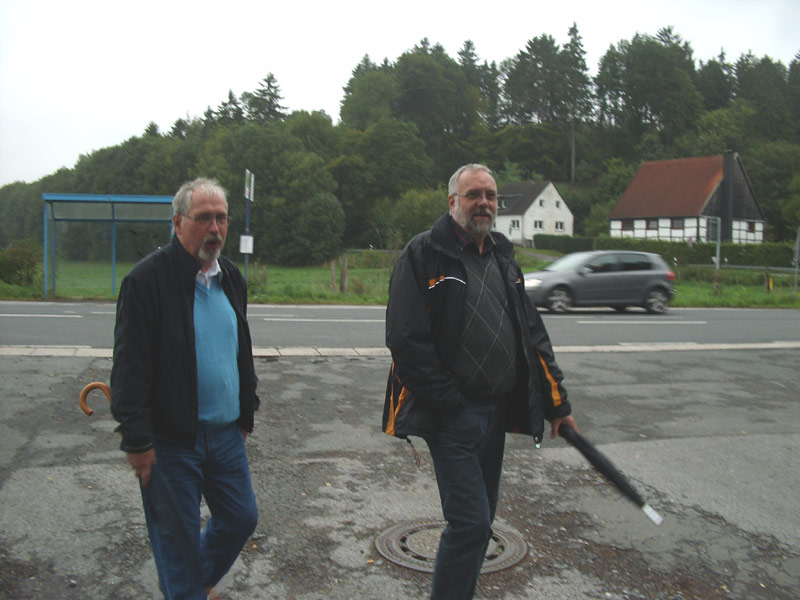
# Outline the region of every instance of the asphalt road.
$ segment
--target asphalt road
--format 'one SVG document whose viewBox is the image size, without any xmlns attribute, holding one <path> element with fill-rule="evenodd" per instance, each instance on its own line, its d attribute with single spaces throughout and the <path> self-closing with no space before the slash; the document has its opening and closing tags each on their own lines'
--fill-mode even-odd
<svg viewBox="0 0 800 600">
<path fill-rule="evenodd" d="M 634 343 L 625 342 L 630 324 L 600 324 L 604 320 L 644 319 L 644 314 L 593 313 L 546 317 L 581 431 L 615 462 L 666 520 L 658 527 L 594 473 L 580 455 L 560 440 L 547 440 L 538 451 L 525 436 L 508 437 L 498 523 L 521 534 L 529 551 L 519 565 L 481 577 L 477 598 L 515 600 L 550 597 L 566 600 L 796 600 L 800 586 L 800 498 L 796 495 L 800 468 L 800 342 L 797 311 L 669 311 L 677 319 L 751 328 L 735 339 L 709 336 L 704 325 L 642 325 Z M 261 515 L 257 531 L 220 587 L 225 598 L 294 600 L 425 599 L 431 576 L 390 563 L 374 549 L 378 534 L 407 520 L 439 518 L 438 498 L 425 443 L 413 440 L 422 460 L 418 469 L 406 443 L 384 436 L 379 430 L 388 356 L 291 355 L 265 353 L 256 361 L 263 404 L 247 446 Z M 50 317 L 50 348 L 9 347 L 20 317 L 1 317 L 0 338 L 0 596 L 18 599 L 157 598 L 155 571 L 148 547 L 135 480 L 124 462 L 105 399 L 97 391 L 89 398 L 96 415 L 87 418 L 77 407 L 78 391 L 91 380 L 108 381 L 111 363 L 106 351 L 61 354 L 56 323 L 81 321 L 78 317 Z M 336 347 L 363 342 L 340 337 Z M 665 338 L 671 330 L 682 332 L 676 341 Z"/>
<path fill-rule="evenodd" d="M 555 345 L 563 346 L 670 343 L 759 343 L 785 341 L 800 342 L 800 310 L 720 309 L 671 309 L 666 315 L 651 315 L 637 308 L 623 313 L 605 310 L 578 310 L 562 315 L 541 313 Z M 294 347 L 383 347 L 385 307 L 370 306 L 250 305 L 248 314 L 254 346 L 279 348 Z M 114 305 L 110 303 L 4 302 L 0 303 L 0 345 L 81 346 L 110 349 L 113 345 Z"/>
</svg>

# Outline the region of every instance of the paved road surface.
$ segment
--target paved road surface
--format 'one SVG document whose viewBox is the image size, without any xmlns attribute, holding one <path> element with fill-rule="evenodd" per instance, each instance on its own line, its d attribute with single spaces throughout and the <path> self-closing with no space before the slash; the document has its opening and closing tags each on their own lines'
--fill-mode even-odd
<svg viewBox="0 0 800 600">
<path fill-rule="evenodd" d="M 563 600 L 796 600 L 800 586 L 800 500 L 797 489 L 800 466 L 800 373 L 797 347 L 745 349 L 703 349 L 648 352 L 598 352 L 578 349 L 558 355 L 581 428 L 634 482 L 666 520 L 659 528 L 594 474 L 576 452 L 559 440 L 547 441 L 539 451 L 523 436 L 509 436 L 498 522 L 523 536 L 530 552 L 516 567 L 481 577 L 477 598 L 513 600 L 554 597 Z M 417 469 L 407 444 L 380 434 L 379 426 L 388 360 L 385 356 L 277 356 L 256 359 L 264 403 L 248 446 L 261 516 L 257 531 L 220 588 L 226 598 L 294 600 L 425 599 L 430 575 L 399 567 L 377 554 L 374 544 L 379 532 L 406 520 L 439 517 L 438 499 L 425 442 L 414 440 L 423 462 Z M 123 460 L 105 398 L 95 391 L 90 399 L 96 415 L 87 418 L 77 407 L 77 393 L 87 381 L 108 381 L 111 360 L 105 356 L 24 355 L 0 352 L 0 588 L 4 597 L 19 599 L 120 599 L 157 597 L 155 572 L 148 548 L 136 483 Z"/>
</svg>

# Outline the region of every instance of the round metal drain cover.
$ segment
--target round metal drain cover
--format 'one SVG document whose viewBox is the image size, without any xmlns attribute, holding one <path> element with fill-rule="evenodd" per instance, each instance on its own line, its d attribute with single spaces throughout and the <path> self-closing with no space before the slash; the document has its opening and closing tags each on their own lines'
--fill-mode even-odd
<svg viewBox="0 0 800 600">
<path fill-rule="evenodd" d="M 388 560 L 401 566 L 415 570 L 430 573 L 434 571 L 435 559 L 441 534 L 446 524 L 444 521 L 420 520 L 400 523 L 382 532 L 376 539 L 376 548 L 381 555 Z M 493 534 L 489 544 L 481 572 L 488 573 L 506 569 L 519 563 L 527 553 L 526 543 L 518 533 L 500 526 L 493 525 Z"/>
</svg>

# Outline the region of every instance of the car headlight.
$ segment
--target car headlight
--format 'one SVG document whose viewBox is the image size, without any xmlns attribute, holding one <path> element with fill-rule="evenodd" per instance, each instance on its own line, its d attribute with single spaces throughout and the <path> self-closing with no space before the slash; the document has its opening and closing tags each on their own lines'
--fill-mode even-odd
<svg viewBox="0 0 800 600">
<path fill-rule="evenodd" d="M 525 279 L 525 284 L 524 284 L 526 289 L 530 289 L 539 287 L 542 283 L 542 280 L 537 278 L 532 278 L 528 279 Z"/>
</svg>

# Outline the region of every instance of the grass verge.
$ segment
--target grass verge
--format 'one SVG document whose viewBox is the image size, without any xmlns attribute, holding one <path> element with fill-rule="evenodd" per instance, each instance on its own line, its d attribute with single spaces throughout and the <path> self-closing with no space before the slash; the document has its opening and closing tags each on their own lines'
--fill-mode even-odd
<svg viewBox="0 0 800 600">
<path fill-rule="evenodd" d="M 384 305 L 388 298 L 388 287 L 395 254 L 365 252 L 348 254 L 346 292 L 340 292 L 342 267 L 339 260 L 335 266 L 297 267 L 268 266 L 250 263 L 247 270 L 251 303 L 302 304 L 353 304 Z M 750 271 L 723 270 L 719 294 L 714 294 L 713 269 L 684 268 L 677 271 L 676 294 L 672 302 L 673 307 L 800 308 L 800 295 L 794 292 L 794 275 L 772 275 L 773 289 L 768 292 L 763 273 Z M 112 293 L 112 266 L 103 262 L 58 261 L 56 272 L 56 291 L 48 299 L 71 301 L 114 301 L 122 280 L 134 263 L 117 263 Z M 0 299 L 33 300 L 44 300 L 41 276 L 37 283 L 28 287 L 9 285 L 0 280 Z M 522 267 L 525 272 L 539 269 L 547 263 L 521 256 Z"/>
</svg>

